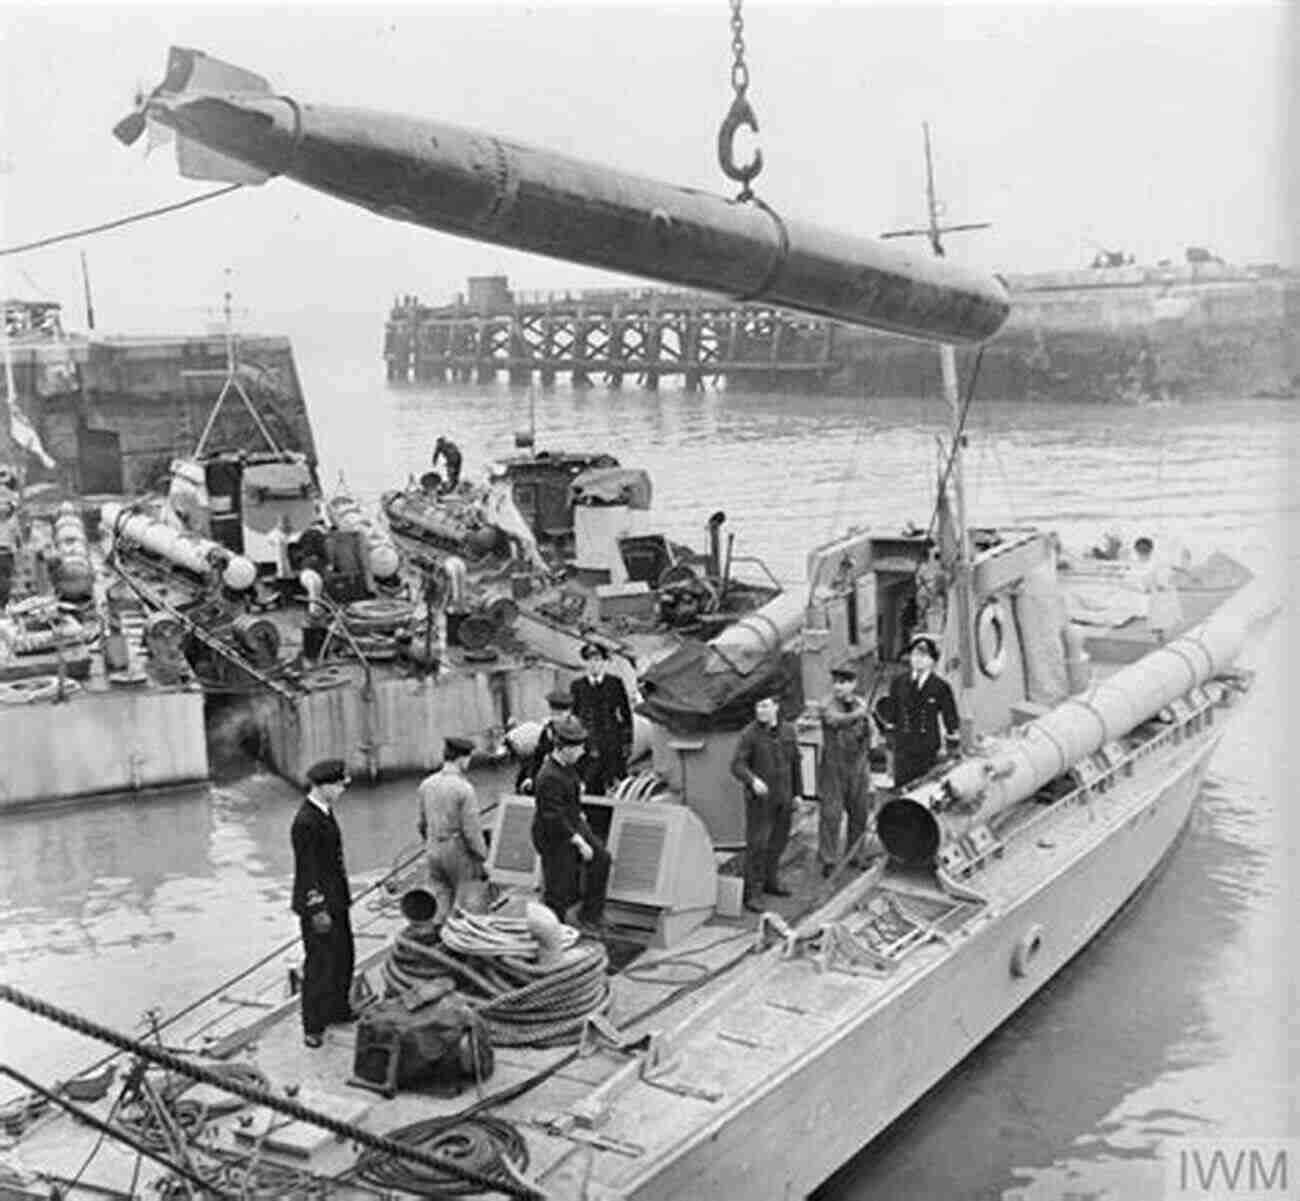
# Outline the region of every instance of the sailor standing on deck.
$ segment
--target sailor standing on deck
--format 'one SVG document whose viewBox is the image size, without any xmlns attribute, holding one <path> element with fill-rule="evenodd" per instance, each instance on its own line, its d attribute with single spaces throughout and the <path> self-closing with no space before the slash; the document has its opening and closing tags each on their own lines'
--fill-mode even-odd
<svg viewBox="0 0 1300 1201">
<path fill-rule="evenodd" d="M 587 669 L 586 675 L 573 681 L 571 688 L 575 716 L 586 726 L 590 735 L 583 772 L 587 792 L 593 795 L 604 795 L 609 787 L 624 778 L 632 739 L 632 715 L 627 691 L 621 679 L 607 673 L 609 652 L 599 643 L 586 643 L 580 652 Z"/>
<path fill-rule="evenodd" d="M 531 832 L 533 844 L 541 859 L 544 903 L 564 922 L 568 908 L 580 898 L 579 923 L 597 933 L 602 927 L 605 898 L 611 860 L 601 840 L 592 832 L 581 809 L 582 784 L 575 766 L 587 742 L 587 731 L 575 717 L 566 717 L 554 725 L 555 746 L 542 764 L 535 781 L 535 813 Z"/>
<path fill-rule="evenodd" d="M 752 912 L 762 912 L 761 896 L 763 892 L 782 898 L 791 895 L 779 882 L 779 863 L 789 838 L 795 797 L 800 792 L 800 759 L 794 724 L 780 720 L 776 696 L 766 695 L 755 702 L 755 719 L 743 729 L 731 762 L 731 772 L 744 785 L 746 849 L 743 906 Z"/>
<path fill-rule="evenodd" d="M 315 1048 L 321 1046 L 327 1025 L 349 1022 L 353 1017 L 349 999 L 354 967 L 354 946 L 349 913 L 351 898 L 343 857 L 341 835 L 333 810 L 350 782 L 344 762 L 336 758 L 315 763 L 307 772 L 309 790 L 291 825 L 291 839 L 294 857 L 293 910 L 299 917 L 305 955 L 301 991 L 301 1007 L 305 1045 Z"/>
<path fill-rule="evenodd" d="M 1153 636 L 1161 643 L 1182 624 L 1182 609 L 1170 566 L 1154 557 L 1154 541 L 1143 535 L 1134 541 L 1135 562 L 1130 570 L 1131 586 L 1146 594 L 1147 620 Z"/>
<path fill-rule="evenodd" d="M 931 636 L 919 633 L 910 641 L 910 671 L 895 677 L 890 686 L 891 715 L 889 729 L 892 733 L 894 767 L 893 780 L 896 789 L 926 774 L 938 761 L 941 744 L 952 754 L 959 748 L 960 725 L 954 696 L 950 686 L 933 671 L 939 657 L 937 644 Z"/>
<path fill-rule="evenodd" d="M 571 715 L 573 706 L 572 697 L 567 690 L 557 689 L 548 694 L 546 699 L 550 710 L 550 717 L 541 726 L 535 746 L 531 755 L 524 757 L 516 775 L 515 788 L 518 794 L 527 794 L 532 792 L 538 772 L 555 745 L 554 728 L 557 723 Z"/>
<path fill-rule="evenodd" d="M 444 922 L 459 899 L 462 885 L 485 878 L 483 868 L 488 852 L 481 826 L 477 794 L 465 774 L 474 745 L 468 740 L 450 736 L 444 743 L 444 757 L 441 769 L 425 778 L 418 788 L 419 815 L 417 823 L 420 836 L 425 842 L 431 889 L 437 901 L 437 920 Z"/>
<path fill-rule="evenodd" d="M 831 669 L 831 694 L 819 704 L 823 740 L 818 785 L 820 807 L 818 851 L 823 877 L 829 876 L 840 859 L 840 833 L 844 812 L 848 813 L 846 850 L 855 854 L 855 862 L 861 863 L 861 841 L 865 834 L 870 805 L 870 775 L 869 754 L 871 747 L 870 716 L 865 700 L 855 692 L 857 673 L 853 664 L 840 664 Z"/>
</svg>

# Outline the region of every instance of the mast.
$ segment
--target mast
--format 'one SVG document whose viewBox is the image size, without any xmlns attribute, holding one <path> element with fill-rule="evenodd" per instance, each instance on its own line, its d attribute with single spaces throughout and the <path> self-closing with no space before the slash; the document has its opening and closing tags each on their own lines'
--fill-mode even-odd
<svg viewBox="0 0 1300 1201">
<path fill-rule="evenodd" d="M 82 273 L 87 325 L 88 331 L 93 332 L 95 328 L 95 319 L 90 279 L 86 254 L 82 250 L 80 257 Z"/>
<path fill-rule="evenodd" d="M 17 406 L 17 397 L 14 376 L 11 345 L 7 325 L 2 334 L 3 340 L 4 375 L 6 391 L 5 403 L 0 412 L 0 464 L 12 465 L 18 471 L 22 471 L 22 457 L 13 437 L 12 429 L 14 412 Z"/>
<path fill-rule="evenodd" d="M 962 715 L 962 742 L 968 747 L 972 721 L 969 704 L 963 702 L 975 685 L 972 574 L 970 537 L 966 519 L 966 506 L 962 465 L 964 438 L 962 427 L 962 407 L 954 347 L 950 342 L 940 342 L 939 347 L 943 391 L 951 421 L 951 463 L 947 483 L 940 481 L 941 487 L 952 486 L 952 514 L 957 536 L 955 578 L 951 592 L 955 602 L 960 668 L 959 710 Z M 942 234 L 989 228 L 989 222 L 940 225 L 941 206 L 936 194 L 929 122 L 923 122 L 926 181 L 927 223 L 925 227 L 886 232 L 881 238 L 924 236 L 929 240 L 935 258 L 945 257 Z"/>
</svg>

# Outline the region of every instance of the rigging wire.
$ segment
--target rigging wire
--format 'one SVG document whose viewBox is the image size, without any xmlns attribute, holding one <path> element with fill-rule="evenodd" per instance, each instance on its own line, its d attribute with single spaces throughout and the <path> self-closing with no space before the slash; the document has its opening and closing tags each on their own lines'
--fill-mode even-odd
<svg viewBox="0 0 1300 1201">
<path fill-rule="evenodd" d="M 84 1107 L 74 1104 L 51 1090 L 47 1089 L 9 1064 L 0 1064 L 0 1073 L 9 1077 L 30 1091 L 44 1097 L 66 1111 L 76 1120 L 105 1135 L 128 1146 L 142 1156 L 157 1162 L 188 1181 L 205 1189 L 209 1189 L 208 1183 L 184 1166 L 170 1161 L 145 1145 L 88 1112 Z M 227 1194 L 216 1193 L 219 1197 Z"/>
<path fill-rule="evenodd" d="M 7 257 L 104 232 L 193 206 L 203 202 L 226 195 L 243 187 L 242 183 L 234 183 L 171 204 L 157 207 L 93 226 L 40 239 L 10 247 L 0 248 L 0 258 Z"/>
</svg>

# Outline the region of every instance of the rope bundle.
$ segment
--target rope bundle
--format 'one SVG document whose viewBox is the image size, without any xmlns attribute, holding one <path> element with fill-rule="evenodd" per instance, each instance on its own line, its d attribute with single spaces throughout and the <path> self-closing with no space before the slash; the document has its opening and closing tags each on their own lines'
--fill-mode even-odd
<svg viewBox="0 0 1300 1201">
<path fill-rule="evenodd" d="M 480 916 L 458 910 L 443 924 L 441 935 L 443 944 L 449 950 L 463 955 L 490 958 L 496 957 L 533 958 L 539 949 L 538 943 L 529 930 L 527 919 L 501 916 Z M 560 946 L 567 950 L 577 942 L 579 935 L 573 927 L 561 925 L 559 938 Z"/>
<path fill-rule="evenodd" d="M 444 922 L 440 934 L 413 926 L 398 934 L 381 971 L 388 986 L 402 992 L 439 977 L 450 977 L 484 1023 L 493 1045 L 548 1047 L 576 1041 L 587 1018 L 606 1009 L 610 999 L 607 952 L 599 943 L 578 943 L 576 930 L 562 926 L 557 956 L 545 962 L 538 961 L 539 944 L 528 932 L 525 919 L 457 913 Z"/>
</svg>

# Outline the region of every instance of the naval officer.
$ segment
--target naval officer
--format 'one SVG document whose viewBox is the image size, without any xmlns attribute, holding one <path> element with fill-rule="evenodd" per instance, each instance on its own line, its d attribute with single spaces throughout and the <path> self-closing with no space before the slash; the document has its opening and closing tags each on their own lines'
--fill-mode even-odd
<svg viewBox="0 0 1300 1201">
<path fill-rule="evenodd" d="M 960 740 L 959 718 L 952 689 L 934 670 L 939 657 L 937 642 L 930 635 L 918 634 L 911 639 L 909 650 L 910 670 L 895 677 L 890 686 L 891 711 L 887 728 L 892 734 L 894 758 L 894 788 L 900 788 L 930 771 L 938 761 L 941 745 L 950 753 L 958 751 Z"/>
<path fill-rule="evenodd" d="M 622 679 L 608 673 L 609 650 L 597 643 L 587 643 L 580 652 L 586 666 L 586 674 L 573 681 L 570 688 L 575 716 L 583 723 L 589 732 L 587 755 L 582 767 L 586 792 L 594 795 L 604 795 L 608 788 L 624 778 L 633 737 L 632 714 L 627 691 Z"/>
<path fill-rule="evenodd" d="M 307 772 L 309 790 L 291 825 L 291 837 L 294 859 L 292 910 L 299 916 L 304 953 L 301 1000 L 304 1041 L 308 1047 L 321 1047 L 326 1026 L 353 1020 L 349 999 L 354 967 L 354 946 L 349 914 L 351 898 L 343 855 L 341 833 L 333 811 L 350 782 L 343 760 L 329 759 L 316 763 Z"/>
</svg>

